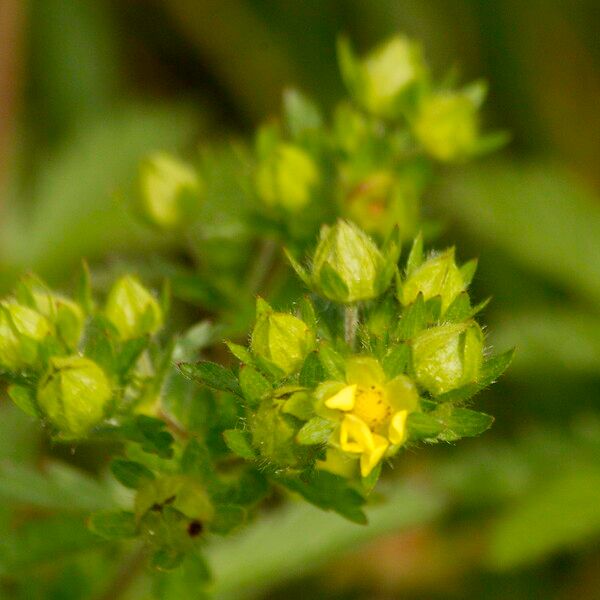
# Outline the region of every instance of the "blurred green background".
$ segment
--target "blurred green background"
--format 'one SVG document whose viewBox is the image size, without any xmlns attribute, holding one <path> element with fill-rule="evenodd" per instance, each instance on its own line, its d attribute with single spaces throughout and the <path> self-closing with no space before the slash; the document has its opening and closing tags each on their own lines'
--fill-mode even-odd
<svg viewBox="0 0 600 600">
<path fill-rule="evenodd" d="M 389 500 L 371 511 L 371 527 L 362 529 L 308 507 L 292 506 L 269 515 L 246 533 L 211 548 L 209 556 L 218 580 L 215 592 L 218 598 L 418 599 L 423 598 L 600 598 L 600 110 L 600 5 L 597 1 L 437 0 L 3 0 L 0 4 L 0 287 L 5 293 L 17 274 L 33 268 L 53 284 L 69 286 L 82 255 L 101 273 L 132 257 L 168 250 L 168 242 L 140 228 L 118 199 L 133 178 L 139 158 L 149 150 L 166 149 L 193 156 L 200 144 L 219 144 L 249 135 L 260 122 L 279 111 L 282 89 L 296 85 L 328 110 L 343 93 L 335 56 L 335 36 L 345 31 L 363 51 L 392 33 L 402 32 L 421 40 L 438 75 L 456 66 L 464 80 L 485 77 L 491 90 L 485 116 L 489 127 L 510 130 L 514 140 L 501 154 L 440 175 L 439 184 L 425 199 L 425 212 L 448 223 L 441 243 L 457 243 L 461 258 L 480 256 L 480 269 L 474 283 L 475 297 L 495 297 L 484 316 L 491 344 L 501 350 L 515 344 L 519 351 L 507 376 L 482 397 L 481 408 L 497 417 L 494 428 L 481 439 L 407 454 L 396 484 L 382 490 Z M 107 598 L 123 573 L 79 525 L 86 511 L 103 507 L 103 484 L 60 462 L 61 473 L 37 470 L 62 451 L 49 447 L 37 425 L 0 400 L 0 597 Z M 119 597 L 148 598 L 148 579 L 142 574 L 123 587 Z M 37 512 L 47 517 L 42 530 L 15 528 L 15 522 Z M 83 450 L 62 460 L 87 466 L 90 461 Z M 56 508 L 72 506 L 67 515 Z"/>
</svg>

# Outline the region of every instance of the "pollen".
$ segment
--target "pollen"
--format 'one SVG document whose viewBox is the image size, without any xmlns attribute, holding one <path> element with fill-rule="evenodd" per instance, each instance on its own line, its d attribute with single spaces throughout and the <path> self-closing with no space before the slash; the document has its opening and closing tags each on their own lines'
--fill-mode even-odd
<svg viewBox="0 0 600 600">
<path fill-rule="evenodd" d="M 392 415 L 392 408 L 388 402 L 385 391 L 380 386 L 372 385 L 369 387 L 358 386 L 355 393 L 355 401 L 352 413 L 366 423 L 369 428 L 374 432 L 382 428 L 389 420 Z"/>
</svg>

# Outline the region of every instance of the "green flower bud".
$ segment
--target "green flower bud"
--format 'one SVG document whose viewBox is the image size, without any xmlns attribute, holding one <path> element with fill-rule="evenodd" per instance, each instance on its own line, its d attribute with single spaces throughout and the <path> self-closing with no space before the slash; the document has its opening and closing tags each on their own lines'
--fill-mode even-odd
<svg viewBox="0 0 600 600">
<path fill-rule="evenodd" d="M 371 299 L 383 293 L 389 284 L 392 273 L 388 267 L 397 260 L 397 256 L 384 257 L 371 238 L 351 222 L 339 220 L 333 227 L 323 227 L 320 240 L 313 256 L 311 277 L 313 286 L 326 297 L 334 301 L 348 303 Z"/>
<path fill-rule="evenodd" d="M 138 182 L 143 213 L 146 218 L 154 225 L 163 229 L 172 229 L 181 225 L 185 218 L 188 207 L 196 201 L 202 190 L 202 185 L 197 173 L 189 166 L 183 163 L 166 153 L 157 153 L 148 157 L 141 163 Z"/>
<path fill-rule="evenodd" d="M 273 311 L 267 303 L 260 299 L 257 303 L 257 319 L 251 337 L 251 348 L 254 354 L 270 362 L 282 370 L 285 375 L 291 374 L 301 366 L 309 352 L 313 351 L 315 344 L 315 333 L 300 319 L 290 314 Z"/>
<path fill-rule="evenodd" d="M 478 100 L 468 93 L 455 93 L 445 92 L 430 96 L 423 100 L 414 125 L 414 133 L 418 140 L 429 154 L 440 161 L 449 162 L 464 160 L 476 151 L 479 133 Z"/>
<path fill-rule="evenodd" d="M 415 301 L 419 293 L 423 293 L 424 301 L 437 296 L 441 296 L 442 302 L 442 314 L 459 294 L 466 288 L 461 272 L 455 261 L 454 247 L 440 254 L 431 257 L 409 275 L 402 285 L 399 298 L 402 304 L 406 306 Z"/>
<path fill-rule="evenodd" d="M 0 305 L 0 366 L 10 370 L 17 370 L 35 364 L 38 358 L 39 343 L 51 333 L 51 325 L 45 317 L 31 308 L 24 306 L 13 301 L 2 301 Z"/>
<path fill-rule="evenodd" d="M 470 383 L 476 382 L 479 375 L 483 357 L 483 334 L 477 322 L 471 321 L 467 323 L 442 325 L 428 329 L 419 334 L 412 342 L 412 357 L 414 373 L 418 383 L 433 395 L 438 395 Z"/>
<path fill-rule="evenodd" d="M 320 179 L 318 168 L 310 155 L 300 148 L 288 143 L 279 143 L 260 164 L 256 176 L 256 186 L 259 195 L 266 205 L 281 207 L 292 212 L 297 212 L 307 205 Z"/>
<path fill-rule="evenodd" d="M 403 36 L 396 36 L 371 52 L 363 60 L 357 61 L 347 41 L 341 41 L 339 48 L 340 66 L 344 80 L 349 90 L 361 106 L 371 113 L 380 117 L 393 118 L 401 115 L 408 102 L 410 93 L 425 75 L 426 71 L 420 47 Z"/>
<path fill-rule="evenodd" d="M 123 340 L 138 338 L 155 332 L 162 326 L 162 311 L 159 304 L 152 294 L 142 285 L 136 277 L 128 275 L 121 278 L 114 284 L 108 296 L 105 309 L 105 316 L 115 326 Z"/>
<path fill-rule="evenodd" d="M 378 171 L 359 181 L 345 197 L 343 207 L 346 214 L 363 229 L 368 233 L 385 237 L 389 235 L 394 226 L 398 225 L 404 236 L 411 235 L 415 229 L 418 211 L 415 191 L 408 186 L 404 186 L 393 174 L 387 171 Z"/>
<path fill-rule="evenodd" d="M 33 301 L 37 311 L 47 318 L 51 322 L 55 324 L 57 332 L 59 336 L 71 350 L 76 349 L 83 330 L 85 317 L 82 309 L 78 304 L 69 299 L 53 293 L 39 290 L 34 290 L 32 294 Z"/>
<path fill-rule="evenodd" d="M 112 396 L 111 387 L 106 375 L 96 363 L 89 359 L 77 356 L 55 357 L 51 359 L 49 369 L 39 384 L 37 392 L 37 402 L 40 409 L 54 426 L 58 428 L 65 437 L 77 438 L 84 436 L 91 428 L 102 420 L 106 408 Z"/>
</svg>

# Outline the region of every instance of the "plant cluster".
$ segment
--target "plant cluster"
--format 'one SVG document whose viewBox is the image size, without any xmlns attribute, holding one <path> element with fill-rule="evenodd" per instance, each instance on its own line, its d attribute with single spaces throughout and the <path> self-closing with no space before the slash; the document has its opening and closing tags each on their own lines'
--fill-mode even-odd
<svg viewBox="0 0 600 600">
<path fill-rule="evenodd" d="M 434 83 L 416 43 L 398 36 L 359 60 L 344 39 L 339 44 L 340 67 L 351 98 L 335 108 L 332 125 L 326 126 L 318 109 L 297 91 L 286 94 L 284 121 L 259 128 L 253 150 L 241 150 L 246 167 L 238 187 L 246 199 L 243 216 L 234 223 L 206 222 L 203 202 L 209 183 L 200 171 L 162 152 L 141 163 L 136 206 L 146 221 L 167 234 L 189 241 L 198 253 L 195 297 L 225 329 L 201 321 L 180 336 L 164 331 L 171 296 L 167 287 L 159 299 L 133 275 L 119 277 L 99 304 L 84 268 L 75 299 L 58 294 L 36 277 L 26 276 L 0 305 L 0 367 L 11 398 L 24 411 L 42 421 L 54 441 L 116 442 L 118 450 L 109 467 L 117 481 L 131 491 L 125 506 L 93 514 L 88 523 L 93 532 L 110 540 L 140 538 L 155 568 L 168 571 L 187 564 L 201 581 L 209 576 L 200 555 L 204 539 L 232 532 L 256 516 L 262 500 L 285 489 L 357 523 L 367 523 L 364 507 L 384 465 L 408 447 L 478 435 L 490 426 L 493 418 L 469 407 L 474 395 L 494 381 L 509 364 L 511 352 L 490 357 L 476 316 L 486 303 L 472 304 L 468 290 L 477 262 L 457 263 L 454 249 L 426 253 L 423 243 L 436 229 L 420 217 L 421 198 L 437 162 L 460 162 L 499 145 L 503 136 L 480 134 L 478 110 L 485 92 L 481 82 L 457 90 L 449 83 Z M 215 355 L 215 338 L 225 330 L 232 358 L 220 361 L 197 360 L 199 352 Z M 298 279 L 277 264 L 282 245 Z M 287 310 L 272 308 L 281 289 L 289 290 Z M 173 295 L 187 300 L 180 275 Z M 268 300 L 257 297 L 254 324 L 248 317 L 258 291 Z M 411 241 L 406 260 L 401 260 L 402 246 Z M 249 328 L 249 344 L 240 343 Z M 258 245 L 258 254 L 243 252 Z M 278 273 L 278 286 L 268 279 Z"/>
</svg>

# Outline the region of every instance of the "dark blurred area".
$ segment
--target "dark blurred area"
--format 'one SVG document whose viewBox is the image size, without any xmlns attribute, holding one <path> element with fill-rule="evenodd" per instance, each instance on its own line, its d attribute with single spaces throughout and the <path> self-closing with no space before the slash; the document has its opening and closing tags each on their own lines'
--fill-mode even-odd
<svg viewBox="0 0 600 600">
<path fill-rule="evenodd" d="M 5 293 L 17 274 L 32 268 L 59 286 L 71 280 L 73 267 L 83 255 L 104 266 L 147 248 L 160 252 L 164 242 L 137 228 L 115 199 L 132 178 L 141 155 L 158 148 L 192 155 L 201 143 L 219 144 L 249 135 L 263 121 L 280 112 L 282 90 L 293 84 L 329 110 L 344 92 L 334 52 L 337 34 L 346 33 L 363 52 L 388 36 L 401 31 L 420 41 L 437 75 L 457 68 L 462 82 L 484 77 L 491 89 L 484 113 L 487 128 L 509 130 L 513 140 L 503 152 L 439 177 L 439 186 L 424 199 L 424 209 L 448 224 L 440 243 L 456 243 L 462 258 L 480 257 L 480 269 L 473 285 L 476 298 L 495 297 L 485 315 L 492 344 L 500 349 L 518 345 L 517 358 L 507 377 L 485 395 L 482 408 L 497 417 L 493 431 L 459 447 L 430 448 L 407 458 L 406 475 L 430 482 L 431 492 L 443 507 L 397 533 L 392 525 L 379 529 L 383 536 L 361 546 L 348 534 L 346 545 L 309 556 L 302 567 L 275 573 L 256 567 L 254 584 L 262 598 L 376 599 L 543 598 L 600 598 L 600 204 L 597 199 L 600 182 L 600 4 L 596 1 L 518 0 L 372 0 L 0 0 L 0 286 Z M 40 439 L 29 422 L 0 406 L 6 414 L 0 436 L 0 458 L 22 459 Z M 241 598 L 234 581 L 245 559 L 235 555 L 219 572 L 233 578 L 222 597 Z M 293 542 L 274 529 L 271 542 L 285 553 Z"/>
</svg>

